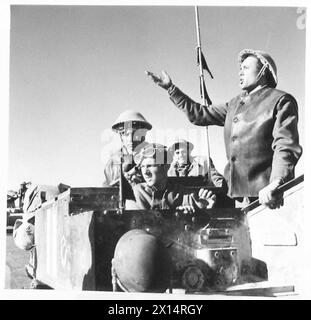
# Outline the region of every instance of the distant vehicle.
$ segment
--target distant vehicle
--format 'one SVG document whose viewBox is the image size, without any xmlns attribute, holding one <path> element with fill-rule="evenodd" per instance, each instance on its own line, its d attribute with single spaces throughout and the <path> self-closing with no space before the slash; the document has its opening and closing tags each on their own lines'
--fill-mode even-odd
<svg viewBox="0 0 311 320">
<path fill-rule="evenodd" d="M 30 184 L 30 182 L 25 182 L 21 183 L 20 188 L 18 191 L 9 190 L 7 193 L 7 227 L 13 227 L 16 220 L 22 218 L 23 208 L 22 209 L 24 195 L 27 189 Z"/>
<path fill-rule="evenodd" d="M 22 219 L 22 216 L 23 212 L 22 208 L 7 208 L 7 227 L 13 227 L 17 219 Z"/>
<path fill-rule="evenodd" d="M 276 296 L 280 294 L 296 294 L 300 289 L 301 251 L 301 228 L 297 218 L 303 211 L 303 175 L 283 186 L 279 192 L 284 193 L 284 207 L 271 211 L 255 202 L 246 208 L 232 208 L 225 195 L 216 188 L 212 191 L 218 194 L 217 207 L 192 214 L 169 210 L 143 211 L 133 211 L 119 210 L 119 187 L 101 188 L 71 188 L 59 195 L 55 200 L 47 201 L 37 208 L 35 215 L 35 246 L 33 250 L 31 263 L 34 288 L 45 286 L 53 289 L 158 292 L 173 292 L 179 288 L 188 293 Z M 198 189 L 203 181 L 191 177 L 174 179 L 188 188 Z M 154 250 L 154 255 L 143 249 L 150 245 Z M 167 270 L 165 278 L 162 272 L 155 270 Z"/>
</svg>

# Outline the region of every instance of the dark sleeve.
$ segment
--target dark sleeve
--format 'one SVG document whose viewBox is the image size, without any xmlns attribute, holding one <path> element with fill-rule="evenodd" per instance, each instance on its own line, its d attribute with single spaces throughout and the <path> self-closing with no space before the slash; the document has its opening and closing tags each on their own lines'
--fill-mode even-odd
<svg viewBox="0 0 311 320">
<path fill-rule="evenodd" d="M 285 182 L 290 179 L 294 178 L 294 168 L 302 153 L 302 149 L 299 143 L 299 138 L 297 125 L 298 121 L 298 108 L 296 100 L 291 95 L 284 95 L 278 102 L 275 109 L 275 121 L 273 129 L 273 137 L 272 148 L 274 152 L 272 165 L 272 169 L 270 178 L 270 182 L 276 179 L 281 178 Z"/>
<path fill-rule="evenodd" d="M 186 114 L 190 122 L 196 125 L 203 126 L 213 125 L 224 126 L 226 116 L 227 112 L 228 104 L 213 105 L 205 106 L 195 102 L 174 85 L 173 88 L 168 90 L 169 95 L 172 102 L 181 110 Z"/>
</svg>

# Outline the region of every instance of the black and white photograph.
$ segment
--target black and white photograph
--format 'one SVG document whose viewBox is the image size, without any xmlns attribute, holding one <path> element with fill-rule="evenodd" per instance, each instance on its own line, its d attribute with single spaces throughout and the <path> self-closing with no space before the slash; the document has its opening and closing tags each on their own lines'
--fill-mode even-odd
<svg viewBox="0 0 311 320">
<path fill-rule="evenodd" d="M 6 160 L 1 171 L 1 197 L 6 203 L 3 227 L 4 290 L 13 298 L 12 291 L 23 296 L 43 293 L 51 296 L 62 293 L 61 298 L 98 294 L 111 299 L 131 299 L 135 294 L 146 299 L 156 296 L 166 300 L 196 296 L 202 299 L 305 299 L 311 296 L 309 219 L 306 212 L 308 200 L 305 196 L 305 165 L 307 161 L 307 144 L 309 87 L 307 37 L 307 7 L 304 2 L 246 4 L 218 5 L 214 2 L 160 3 L 131 4 L 55 2 L 13 3 L 8 5 L 8 76 L 3 128 Z"/>
</svg>

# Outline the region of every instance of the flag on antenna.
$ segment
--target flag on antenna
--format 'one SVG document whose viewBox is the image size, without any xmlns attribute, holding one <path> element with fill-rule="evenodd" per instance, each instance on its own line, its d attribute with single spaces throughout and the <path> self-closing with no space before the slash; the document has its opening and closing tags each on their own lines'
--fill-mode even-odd
<svg viewBox="0 0 311 320">
<path fill-rule="evenodd" d="M 206 70 L 209 74 L 212 79 L 214 79 L 214 78 L 209 68 L 208 67 L 206 60 L 201 50 L 201 58 L 202 66 L 203 70 Z M 197 65 L 199 65 L 199 53 L 200 51 L 198 46 L 197 51 Z"/>
<path fill-rule="evenodd" d="M 203 80 L 203 87 L 205 100 L 206 100 L 208 105 L 211 105 L 212 103 L 212 102 L 209 97 L 206 89 L 205 83 Z M 203 95 L 201 86 L 200 85 L 200 90 L 201 98 L 203 98 Z"/>
</svg>

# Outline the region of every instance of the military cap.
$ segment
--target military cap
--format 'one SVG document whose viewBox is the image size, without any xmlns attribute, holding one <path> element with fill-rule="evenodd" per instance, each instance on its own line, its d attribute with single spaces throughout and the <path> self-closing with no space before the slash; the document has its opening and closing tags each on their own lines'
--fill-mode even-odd
<svg viewBox="0 0 311 320">
<path fill-rule="evenodd" d="M 193 150 L 194 146 L 191 142 L 188 141 L 183 139 L 180 139 L 175 142 L 174 142 L 172 146 L 169 147 L 168 151 L 169 153 L 173 153 L 174 151 L 179 149 L 180 147 L 184 147 L 191 152 Z"/>
</svg>

